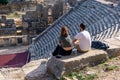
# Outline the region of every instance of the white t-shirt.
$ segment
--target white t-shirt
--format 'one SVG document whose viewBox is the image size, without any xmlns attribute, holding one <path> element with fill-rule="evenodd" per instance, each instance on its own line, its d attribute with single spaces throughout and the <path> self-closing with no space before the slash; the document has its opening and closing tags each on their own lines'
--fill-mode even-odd
<svg viewBox="0 0 120 80">
<path fill-rule="evenodd" d="M 74 38 L 79 40 L 80 42 L 79 41 L 79 46 L 81 50 L 86 51 L 90 49 L 91 47 L 91 38 L 89 32 L 84 30 L 85 31 L 82 31 L 75 36 Z"/>
</svg>

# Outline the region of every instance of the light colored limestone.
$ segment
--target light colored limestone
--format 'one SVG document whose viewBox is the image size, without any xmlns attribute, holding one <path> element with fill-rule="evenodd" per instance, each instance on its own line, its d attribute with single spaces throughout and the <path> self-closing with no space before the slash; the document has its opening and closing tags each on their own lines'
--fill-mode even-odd
<svg viewBox="0 0 120 80">
<path fill-rule="evenodd" d="M 43 75 L 46 73 L 46 64 L 47 60 L 45 59 L 41 59 L 43 60 L 38 60 L 32 61 L 24 66 L 22 68 L 24 72 L 26 75 L 25 79 L 28 80 L 37 80 Z"/>
<path fill-rule="evenodd" d="M 79 70 L 89 65 L 92 65 L 97 64 L 104 61 L 108 59 L 107 53 L 105 51 L 101 50 L 92 50 L 88 52 L 80 55 L 81 54 L 68 56 L 63 56 L 62 58 L 58 59 L 54 57 L 51 58 L 48 62 L 47 66 L 48 72 L 49 72 L 55 75 L 57 79 L 58 78 L 59 79 L 62 75 L 70 73 L 70 72 Z"/>
<path fill-rule="evenodd" d="M 54 57 L 52 57 L 49 61 L 46 59 L 35 60 L 28 63 L 21 68 L 1 68 L 0 71 L 0 80 L 54 80 L 54 79 L 47 75 L 46 76 L 47 72 L 47 71 L 51 72 L 53 74 L 58 78 L 63 75 L 68 73 L 72 71 L 76 71 L 81 69 L 89 65 L 96 65 L 94 64 L 99 63 L 108 59 L 109 56 L 109 58 L 113 57 L 120 56 L 120 37 L 115 37 L 117 38 L 106 39 L 105 42 L 106 43 L 111 47 L 107 49 L 109 50 L 104 51 L 102 50 L 93 49 L 95 50 L 90 50 L 89 52 L 82 54 L 78 53 L 77 55 L 76 53 L 69 56 L 65 56 L 59 59 L 57 59 Z M 47 61 L 48 63 L 46 66 Z M 46 70 L 47 68 L 48 70 Z"/>
<path fill-rule="evenodd" d="M 106 39 L 105 41 L 110 47 L 107 51 L 109 58 L 114 57 L 120 56 L 120 37 L 115 37 L 117 38 Z"/>
<path fill-rule="evenodd" d="M 5 78 L 1 72 L 0 73 L 0 80 L 5 80 Z"/>
<path fill-rule="evenodd" d="M 25 75 L 21 68 L 2 68 L 1 70 L 0 68 L 1 72 L 2 76 L 3 74 L 4 79 L 2 80 L 24 80 Z M 1 80 L 1 77 L 0 79 Z"/>
</svg>

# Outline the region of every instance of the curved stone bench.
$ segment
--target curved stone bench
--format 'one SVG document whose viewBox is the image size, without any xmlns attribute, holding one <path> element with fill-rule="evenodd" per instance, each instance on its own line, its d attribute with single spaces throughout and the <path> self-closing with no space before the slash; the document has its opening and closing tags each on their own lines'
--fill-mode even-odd
<svg viewBox="0 0 120 80">
<path fill-rule="evenodd" d="M 31 62 L 25 65 L 21 68 L 16 68 L 12 69 L 14 68 L 7 69 L 3 68 L 4 69 L 0 69 L 0 80 L 6 80 L 4 79 L 11 80 L 25 80 L 23 79 L 28 80 L 55 80 L 57 79 L 53 79 L 52 75 L 50 74 L 49 76 L 48 73 L 46 71 L 46 67 L 47 67 L 47 71 L 48 71 L 53 74 L 58 78 L 63 75 L 73 71 L 76 71 L 82 69 L 87 66 L 90 65 L 94 65 L 102 62 L 107 60 L 109 58 L 113 57 L 120 56 L 120 36 L 118 37 L 113 38 L 109 39 L 107 39 L 103 42 L 107 42 L 105 43 L 109 44 L 110 48 L 109 49 L 105 51 L 101 50 L 93 49 L 90 51 L 86 53 L 82 54 L 78 53 L 78 54 L 73 53 L 72 55 L 63 57 L 59 59 L 58 59 L 54 57 L 53 57 L 48 61 L 47 59 L 43 59 L 31 61 Z M 46 65 L 47 62 L 47 66 Z"/>
<path fill-rule="evenodd" d="M 48 72 L 49 72 L 55 75 L 55 77 L 59 78 L 58 79 L 64 74 L 70 73 L 70 72 L 74 71 L 79 70 L 89 65 L 94 65 L 102 62 L 107 60 L 108 58 L 108 56 L 106 52 L 102 50 L 98 50 L 97 49 L 93 50 L 90 50 L 89 52 L 82 54 L 78 53 L 77 55 L 73 54 L 69 56 L 63 56 L 63 57 L 58 59 L 58 58 L 53 57 L 49 60 L 47 64 L 47 68 Z"/>
<path fill-rule="evenodd" d="M 110 58 L 118 56 L 120 56 L 120 37 L 116 37 L 116 38 L 107 39 L 103 42 L 107 43 L 110 47 L 105 51 L 103 50 L 93 49 L 86 53 L 82 54 L 78 53 L 76 54 L 72 53 L 72 55 L 68 56 L 62 56 L 62 58 L 55 58 L 54 56 L 49 59 L 47 65 L 47 70 L 48 72 L 53 74 L 55 77 L 59 79 L 62 75 L 67 74 L 73 71 L 77 71 L 84 68 L 85 67 L 89 65 L 95 65 L 105 61 Z"/>
<path fill-rule="evenodd" d="M 120 20 L 119 19 L 119 15 L 115 9 L 109 7 L 108 5 L 102 4 L 100 2 L 93 0 L 86 0 L 83 4 L 79 5 L 78 5 L 70 10 L 70 11 L 62 16 L 57 20 L 50 26 L 45 30 L 38 36 L 35 39 L 31 45 L 33 45 L 30 47 L 34 49 L 33 50 L 29 50 L 30 53 L 34 53 L 35 54 L 34 59 L 46 58 L 50 57 L 50 53 L 52 53 L 57 45 L 58 41 L 59 33 L 63 25 L 67 25 L 70 33 L 70 35 L 72 38 L 76 35 L 75 34 L 79 32 L 79 27 L 78 27 L 80 23 L 85 23 L 87 27 L 87 29 L 90 33 L 92 38 L 92 40 L 98 40 L 103 41 L 104 39 L 114 37 L 117 32 L 118 32 L 119 28 L 119 24 Z"/>
<path fill-rule="evenodd" d="M 110 47 L 107 51 L 109 58 L 120 56 L 120 37 L 114 37 L 116 38 L 106 39 L 105 41 Z"/>
</svg>

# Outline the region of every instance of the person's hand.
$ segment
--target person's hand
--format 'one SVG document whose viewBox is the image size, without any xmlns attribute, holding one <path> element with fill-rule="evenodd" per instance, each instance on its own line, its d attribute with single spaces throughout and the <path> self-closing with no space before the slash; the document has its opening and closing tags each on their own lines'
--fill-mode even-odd
<svg viewBox="0 0 120 80">
<path fill-rule="evenodd" d="M 77 40 L 73 43 L 75 44 L 79 44 L 79 40 Z"/>
</svg>

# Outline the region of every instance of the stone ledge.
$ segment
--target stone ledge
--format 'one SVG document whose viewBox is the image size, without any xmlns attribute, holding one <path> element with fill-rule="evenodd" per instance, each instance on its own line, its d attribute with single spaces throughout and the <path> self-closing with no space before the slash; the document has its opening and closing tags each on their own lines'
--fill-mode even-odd
<svg viewBox="0 0 120 80">
<path fill-rule="evenodd" d="M 106 39 L 105 42 L 106 43 L 110 46 L 108 50 L 105 51 L 108 53 L 109 58 L 120 56 L 120 37 L 115 37 L 117 38 Z"/>
<path fill-rule="evenodd" d="M 108 58 L 108 56 L 106 52 L 102 50 L 98 50 L 94 49 L 96 50 L 92 50 L 86 53 L 79 55 L 81 54 L 76 55 L 64 56 L 62 58 L 58 59 L 54 57 L 53 57 L 50 59 L 49 60 L 47 64 L 47 70 L 48 72 L 53 74 L 55 77 L 59 79 L 62 75 L 70 73 L 70 72 L 79 70 L 89 65 L 93 65 L 97 63 L 97 64 L 101 62 L 106 61 Z"/>
<path fill-rule="evenodd" d="M 47 71 L 53 74 L 56 78 L 60 78 L 63 75 L 73 71 L 79 70 L 89 65 L 95 65 L 97 62 L 97 64 L 101 62 L 105 61 L 109 58 L 120 56 L 120 37 L 115 37 L 117 38 L 112 38 L 104 40 L 104 42 L 108 44 L 110 46 L 109 49 L 105 50 L 107 51 L 101 50 L 99 50 L 95 49 L 83 54 L 75 55 L 65 56 L 59 59 L 58 59 L 54 57 L 52 57 L 52 58 L 48 60 L 47 67 Z"/>
<path fill-rule="evenodd" d="M 120 56 L 120 48 L 115 48 L 111 49 L 108 49 L 107 51 L 109 58 Z"/>
<path fill-rule="evenodd" d="M 14 68 L 10 67 L 12 68 L 1 68 L 0 71 L 0 80 L 24 80 L 24 76 L 25 77 L 24 73 L 21 68 Z"/>
<path fill-rule="evenodd" d="M 24 72 L 26 76 L 25 75 L 25 80 L 39 80 L 46 72 L 46 65 L 47 59 L 41 59 L 39 60 L 31 61 L 31 62 L 22 67 L 23 71 Z"/>
<path fill-rule="evenodd" d="M 0 80 L 5 80 L 5 79 L 4 75 L 2 75 L 1 71 L 0 74 Z"/>
</svg>

